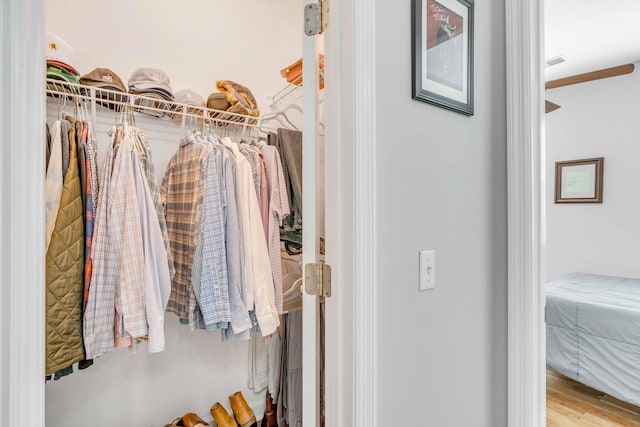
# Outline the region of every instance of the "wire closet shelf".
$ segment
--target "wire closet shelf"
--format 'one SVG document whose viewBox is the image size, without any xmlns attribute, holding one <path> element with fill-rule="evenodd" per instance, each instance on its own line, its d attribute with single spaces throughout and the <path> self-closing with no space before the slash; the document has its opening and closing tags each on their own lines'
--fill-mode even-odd
<svg viewBox="0 0 640 427">
<path fill-rule="evenodd" d="M 46 92 L 47 96 L 58 99 L 59 102 L 65 105 L 68 101 L 75 102 L 77 106 L 87 102 L 86 106 L 90 106 L 92 114 L 95 118 L 98 106 L 118 112 L 127 110 L 166 120 L 181 118 L 181 124 L 183 128 L 188 120 L 202 121 L 215 126 L 231 125 L 240 126 L 244 129 L 251 128 L 257 128 L 259 123 L 259 117 L 185 104 L 145 95 L 128 93 L 47 78 L 46 83 Z"/>
<path fill-rule="evenodd" d="M 280 108 L 288 105 L 297 103 L 300 98 L 302 98 L 303 94 L 302 75 L 293 81 L 288 83 L 270 98 L 272 108 Z M 319 68 L 319 80 L 321 83 L 321 87 L 324 87 L 324 68 Z M 320 92 L 321 100 L 324 93 L 322 89 Z"/>
</svg>

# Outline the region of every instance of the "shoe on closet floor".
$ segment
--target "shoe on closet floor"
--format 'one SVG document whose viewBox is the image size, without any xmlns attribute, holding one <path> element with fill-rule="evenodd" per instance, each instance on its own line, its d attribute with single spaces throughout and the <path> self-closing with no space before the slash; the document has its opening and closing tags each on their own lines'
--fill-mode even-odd
<svg viewBox="0 0 640 427">
<path fill-rule="evenodd" d="M 197 414 L 193 413 L 188 413 L 183 416 L 183 423 L 184 427 L 202 427 L 209 426 L 209 423 L 206 422 L 200 418 Z"/>
<path fill-rule="evenodd" d="M 277 423 L 276 408 L 269 392 L 266 392 L 266 405 L 264 415 L 262 420 L 261 427 L 277 427 Z"/>
<path fill-rule="evenodd" d="M 240 427 L 248 427 L 257 422 L 255 415 L 253 411 L 248 405 L 241 392 L 239 391 L 229 396 L 229 398 L 234 416 L 236 420 Z"/>
<path fill-rule="evenodd" d="M 183 417 L 178 417 L 171 422 L 171 424 L 166 424 L 165 427 L 171 427 L 178 426 L 182 427 L 184 426 L 183 421 Z"/>
<path fill-rule="evenodd" d="M 218 427 L 239 427 L 235 420 L 231 417 L 224 407 L 218 402 L 211 406 L 210 412 L 214 420 Z"/>
</svg>

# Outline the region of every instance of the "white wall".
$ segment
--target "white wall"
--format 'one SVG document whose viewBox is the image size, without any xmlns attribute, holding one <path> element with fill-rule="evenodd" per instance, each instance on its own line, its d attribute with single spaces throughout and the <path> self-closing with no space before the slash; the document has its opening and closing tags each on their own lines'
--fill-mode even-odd
<svg viewBox="0 0 640 427">
<path fill-rule="evenodd" d="M 640 277 L 640 191 L 636 183 L 640 181 L 640 121 L 637 116 L 640 109 L 640 73 L 637 69 L 632 74 L 549 90 L 545 93 L 548 99 L 563 107 L 545 116 L 546 126 L 546 139 L 547 265 L 547 278 L 551 279 L 575 271 L 627 277 Z M 604 157 L 603 204 L 554 204 L 555 162 L 592 157 Z"/>
<path fill-rule="evenodd" d="M 377 87 L 378 117 L 377 124 L 379 253 L 378 338 L 378 426 L 416 425 L 434 427 L 466 426 L 483 427 L 506 426 L 507 339 L 506 334 L 507 289 L 506 284 L 506 101 L 504 0 L 475 1 L 475 116 L 468 117 L 426 104 L 411 100 L 411 62 L 410 1 L 396 2 L 377 0 Z M 436 249 L 436 290 L 418 293 L 418 251 L 422 249 Z"/>
<path fill-rule="evenodd" d="M 165 2 L 146 0 L 89 3 L 76 0 L 47 0 L 46 4 L 46 29 L 66 39 L 75 49 L 75 67 L 83 74 L 96 67 L 110 67 L 126 81 L 133 70 L 140 66 L 159 67 L 169 74 L 174 90 L 190 88 L 205 97 L 215 90 L 215 79 L 230 79 L 246 85 L 252 90 L 262 108 L 268 106 L 268 98 L 285 84 L 278 71 L 301 56 L 302 7 L 298 0 L 282 0 L 275 2 L 232 0 Z M 87 423 L 97 426 L 160 426 L 191 410 L 207 419 L 209 407 L 218 400 L 230 411 L 228 396 L 239 389 L 260 417 L 264 408 L 264 393 L 255 394 L 247 388 L 248 342 L 221 343 L 219 333 L 191 332 L 171 314 L 166 314 L 167 349 L 161 354 L 148 354 L 144 345 L 135 355 L 122 348 L 99 359 L 90 368 L 46 385 L 46 423 L 48 427 L 83 425 Z M 158 120 L 139 118 L 136 124 L 149 135 L 158 179 L 162 177 L 170 156 L 176 151 L 181 134 L 180 127 L 171 123 L 164 123 L 158 128 Z M 107 143 L 106 129 L 113 124 L 112 116 L 102 114 L 96 130 L 102 154 Z M 56 111 L 50 111 L 49 118 L 55 117 Z"/>
</svg>

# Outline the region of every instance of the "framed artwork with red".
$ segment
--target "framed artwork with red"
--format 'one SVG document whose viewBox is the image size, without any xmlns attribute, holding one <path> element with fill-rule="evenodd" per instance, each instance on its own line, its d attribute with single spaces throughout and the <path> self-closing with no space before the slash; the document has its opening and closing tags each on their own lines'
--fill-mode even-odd
<svg viewBox="0 0 640 427">
<path fill-rule="evenodd" d="M 467 115 L 473 115 L 473 0 L 412 0 L 413 87 L 412 92 L 414 99 L 452 110 Z"/>
</svg>

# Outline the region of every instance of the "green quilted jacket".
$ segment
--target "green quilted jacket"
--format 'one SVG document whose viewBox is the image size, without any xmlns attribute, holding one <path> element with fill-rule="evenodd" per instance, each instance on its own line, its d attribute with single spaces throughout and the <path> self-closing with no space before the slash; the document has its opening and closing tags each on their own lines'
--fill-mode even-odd
<svg viewBox="0 0 640 427">
<path fill-rule="evenodd" d="M 82 329 L 83 272 L 84 268 L 84 216 L 74 127 L 73 122 L 69 132 L 69 166 L 65 176 L 60 205 L 54 229 L 46 256 L 46 373 L 51 374 L 84 359 L 84 351 Z"/>
</svg>

